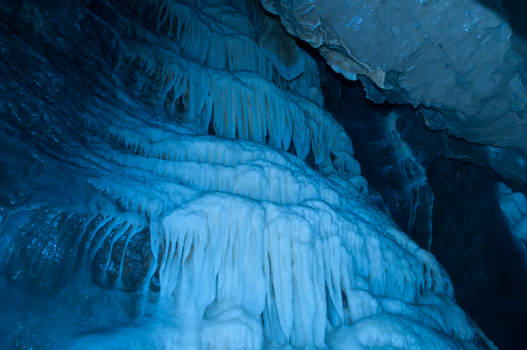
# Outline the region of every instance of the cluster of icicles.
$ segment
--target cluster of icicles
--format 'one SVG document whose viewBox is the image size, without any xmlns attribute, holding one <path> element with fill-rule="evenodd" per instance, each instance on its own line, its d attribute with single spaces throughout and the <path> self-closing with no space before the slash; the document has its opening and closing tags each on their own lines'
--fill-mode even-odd
<svg viewBox="0 0 527 350">
<path fill-rule="evenodd" d="M 373 344 L 403 349 L 413 342 L 423 349 L 431 342 L 439 349 L 447 347 L 477 349 L 470 342 L 478 336 L 463 312 L 454 304 L 449 280 L 432 255 L 421 249 L 393 226 L 392 222 L 376 209 L 351 185 L 322 176 L 292 155 L 252 142 L 186 134 L 113 119 L 107 130 L 114 148 L 94 146 L 95 156 L 109 173 L 87 177 L 87 182 L 105 197 L 91 199 L 89 206 L 92 216 L 85 214 L 82 220 L 60 212 L 55 213 L 59 231 L 71 232 L 71 222 L 77 221 L 77 243 L 81 248 L 81 268 L 92 268 L 98 282 L 108 287 L 140 291 L 145 298 L 167 308 L 178 326 L 169 330 L 170 336 L 161 332 L 152 339 L 159 348 L 260 349 L 264 346 L 282 346 L 326 348 L 329 342 L 333 349 L 349 348 L 350 340 L 358 350 Z M 122 346 L 122 338 L 83 336 L 78 344 L 100 346 Z M 141 249 L 134 240 L 150 248 L 145 260 L 134 266 L 132 250 Z M 388 329 L 391 336 L 372 340 L 366 334 Z M 333 339 L 328 334 L 351 330 L 354 336 L 340 335 Z M 405 318 L 405 327 L 399 327 L 391 318 Z M 130 348 L 141 348 L 142 344 L 130 337 Z M 139 276 L 139 283 L 132 285 L 133 273 Z M 130 271 L 140 265 L 142 271 Z"/>
<path fill-rule="evenodd" d="M 304 160 L 312 151 L 315 165 L 326 174 L 337 170 L 352 176 L 360 174 L 360 167 L 353 157 L 351 141 L 341 126 L 321 107 L 322 101 L 316 64 L 307 54 L 295 47 L 299 61 L 304 67 L 301 75 L 285 83 L 273 64 L 281 52 L 269 52 L 257 44 L 256 31 L 257 23 L 251 23 L 248 18 L 228 7 L 219 12 L 216 4 L 200 4 L 199 10 L 189 4 L 165 1 L 147 1 L 133 4 L 134 11 L 154 24 L 154 30 L 166 27 L 165 35 L 149 33 L 143 28 L 133 30 L 135 37 L 119 38 L 120 61 L 132 66 L 137 90 L 156 103 L 164 106 L 182 122 L 194 124 L 202 133 L 207 133 L 211 127 L 216 135 L 231 138 L 245 139 L 268 144 L 278 149 L 289 150 L 294 148 L 295 155 Z M 246 3 L 249 8 L 258 4 Z M 129 32 L 130 22 L 126 22 L 126 27 Z M 279 28 L 279 22 L 270 22 Z"/>
</svg>

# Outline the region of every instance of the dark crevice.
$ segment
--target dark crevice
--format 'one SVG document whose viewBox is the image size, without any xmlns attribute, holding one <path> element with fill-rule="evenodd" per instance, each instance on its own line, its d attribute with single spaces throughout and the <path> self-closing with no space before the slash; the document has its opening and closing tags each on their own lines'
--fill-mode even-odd
<svg viewBox="0 0 527 350">
<path fill-rule="evenodd" d="M 495 192 L 497 182 L 480 167 L 458 161 L 441 158 L 434 161 L 428 170 L 428 177 L 435 194 L 433 221 L 433 236 L 432 251 L 446 269 L 455 287 L 456 299 L 493 341 L 502 349 L 518 349 L 527 343 L 527 335 L 521 329 L 527 321 L 527 303 L 525 299 L 527 292 L 527 272 L 524 267 L 523 259 L 500 213 Z"/>
</svg>

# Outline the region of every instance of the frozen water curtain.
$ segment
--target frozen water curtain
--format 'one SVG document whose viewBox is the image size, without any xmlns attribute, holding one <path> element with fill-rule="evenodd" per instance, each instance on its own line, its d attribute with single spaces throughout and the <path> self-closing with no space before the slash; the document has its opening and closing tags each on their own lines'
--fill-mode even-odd
<svg viewBox="0 0 527 350">
<path fill-rule="evenodd" d="M 100 46 L 78 45 L 77 67 L 63 68 L 34 53 L 6 52 L 14 60 L 33 55 L 31 67 L 64 77 L 58 104 L 33 101 L 54 101 L 54 93 L 13 96 L 2 138 L 2 174 L 13 185 L 3 191 L 0 218 L 0 268 L 6 283 L 42 296 L 42 305 L 33 299 L 30 311 L 17 312 L 19 326 L 8 344 L 28 348 L 37 343 L 44 348 L 115 349 L 475 349 L 492 347 L 476 325 L 456 306 L 450 281 L 434 257 L 407 238 L 384 213 L 372 206 L 346 131 L 324 110 L 316 63 L 255 0 L 133 0 L 108 2 L 94 1 L 83 10 L 90 40 L 105 42 Z M 27 135 L 19 130 L 28 122 L 23 112 L 33 108 L 43 113 Z"/>
</svg>

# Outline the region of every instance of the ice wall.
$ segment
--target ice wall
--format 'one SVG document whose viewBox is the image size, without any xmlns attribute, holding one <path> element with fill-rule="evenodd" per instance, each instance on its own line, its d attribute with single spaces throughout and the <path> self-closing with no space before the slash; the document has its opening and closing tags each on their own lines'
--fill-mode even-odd
<svg viewBox="0 0 527 350">
<path fill-rule="evenodd" d="M 7 285 L 0 295 L 5 308 L 2 346 L 27 348 L 126 349 L 291 349 L 362 349 L 366 348 L 473 349 L 493 347 L 475 324 L 456 306 L 450 281 L 436 259 L 397 230 L 391 220 L 372 206 L 347 134 L 323 108 L 315 62 L 284 33 L 277 21 L 266 17 L 254 1 L 134 1 L 130 3 L 93 1 L 57 12 L 26 2 L 22 10 L 4 6 L 0 23 L 2 87 L 1 171 L 0 202 L 0 272 Z M 30 31 L 24 30 L 37 19 L 47 18 Z"/>
</svg>

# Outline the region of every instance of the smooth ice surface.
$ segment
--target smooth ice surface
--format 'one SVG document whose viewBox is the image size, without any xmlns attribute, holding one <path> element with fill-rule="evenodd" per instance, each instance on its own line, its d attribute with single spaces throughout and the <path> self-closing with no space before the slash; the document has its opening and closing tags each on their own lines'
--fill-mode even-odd
<svg viewBox="0 0 527 350">
<path fill-rule="evenodd" d="M 455 303 L 450 279 L 431 254 L 421 249 L 371 204 L 350 140 L 342 128 L 322 107 L 317 68 L 311 58 L 284 34 L 276 19 L 266 18 L 254 1 L 135 1 L 130 4 L 93 2 L 76 17 L 66 12 L 41 25 L 36 34 L 15 31 L 1 20 L 0 42 L 5 54 L 0 67 L 6 78 L 1 84 L 9 102 L 1 105 L 4 127 L 0 131 L 2 178 L 0 197 L 0 262 L 2 278 L 3 334 L 0 346 L 28 348 L 105 349 L 326 349 L 361 348 L 419 349 L 440 348 L 465 349 L 493 348 L 479 329 Z M 50 36 L 52 41 L 37 42 L 32 35 Z M 80 64 L 70 65 L 71 51 Z"/>
</svg>

